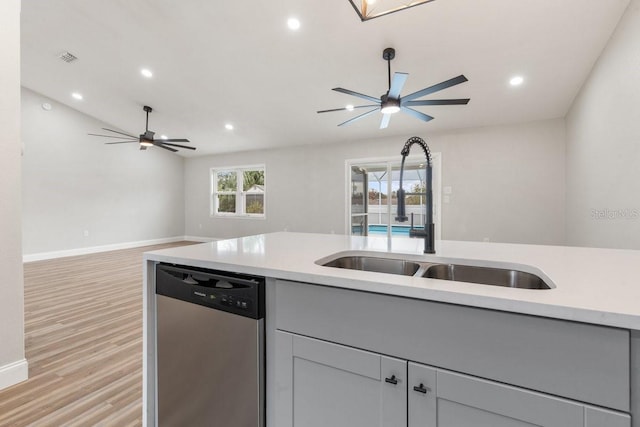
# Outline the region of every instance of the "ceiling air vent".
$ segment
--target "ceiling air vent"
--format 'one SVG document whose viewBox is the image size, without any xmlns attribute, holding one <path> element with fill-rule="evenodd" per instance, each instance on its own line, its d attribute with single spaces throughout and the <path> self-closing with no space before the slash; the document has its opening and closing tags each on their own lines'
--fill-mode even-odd
<svg viewBox="0 0 640 427">
<path fill-rule="evenodd" d="M 74 55 L 67 51 L 63 52 L 59 55 L 59 58 L 68 63 L 70 63 L 76 61 L 78 58 Z"/>
</svg>

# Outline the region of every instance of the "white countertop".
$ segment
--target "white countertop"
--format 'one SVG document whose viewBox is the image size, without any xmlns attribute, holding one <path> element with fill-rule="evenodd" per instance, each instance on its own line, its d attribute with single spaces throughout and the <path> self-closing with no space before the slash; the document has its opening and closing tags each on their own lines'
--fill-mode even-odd
<svg viewBox="0 0 640 427">
<path fill-rule="evenodd" d="M 216 269 L 364 291 L 520 313 L 632 329 L 640 330 L 640 251 L 608 249 L 452 241 L 436 241 L 436 255 L 422 254 L 424 244 L 422 239 L 370 237 L 279 232 L 167 249 L 145 253 L 145 260 L 151 260 Z M 422 261 L 445 262 L 453 260 L 462 263 L 478 264 L 497 262 L 549 278 L 556 287 L 548 290 L 519 289 L 335 268 L 320 266 L 316 261 L 344 251 L 354 254 L 364 251 L 408 255 L 404 258 Z"/>
</svg>

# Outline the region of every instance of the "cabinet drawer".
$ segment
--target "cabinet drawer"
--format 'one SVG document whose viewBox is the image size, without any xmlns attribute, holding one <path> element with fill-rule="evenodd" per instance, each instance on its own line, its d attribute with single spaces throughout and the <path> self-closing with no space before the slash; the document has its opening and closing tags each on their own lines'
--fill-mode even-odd
<svg viewBox="0 0 640 427">
<path fill-rule="evenodd" d="M 380 353 L 392 355 L 437 367 L 447 369 L 622 411 L 628 412 L 630 400 L 630 377 L 629 332 L 626 330 L 461 306 L 285 281 L 276 281 L 276 328 L 283 330 Z"/>
</svg>

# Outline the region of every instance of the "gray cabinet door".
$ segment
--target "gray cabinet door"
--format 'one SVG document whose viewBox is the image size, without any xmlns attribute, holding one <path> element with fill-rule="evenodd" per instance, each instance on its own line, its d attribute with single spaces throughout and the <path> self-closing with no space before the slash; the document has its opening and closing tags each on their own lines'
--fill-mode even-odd
<svg viewBox="0 0 640 427">
<path fill-rule="evenodd" d="M 628 414 L 624 414 L 597 408 L 587 406 L 585 409 L 585 427 L 631 427 L 631 418 Z"/>
<path fill-rule="evenodd" d="M 412 362 L 408 362 L 408 427 L 437 427 L 437 394 L 436 383 L 437 369 Z"/>
<path fill-rule="evenodd" d="M 439 370 L 419 364 L 409 363 L 408 376 L 409 392 L 409 427 L 458 427 L 463 426 L 486 427 L 584 427 L 585 407 L 581 404 L 518 388 L 447 371 Z M 414 387 L 425 389 L 426 393 L 414 390 Z"/>
<path fill-rule="evenodd" d="M 318 340 L 277 331 L 276 344 L 277 348 L 276 373 L 276 422 L 278 427 L 403 427 L 407 425 L 406 410 L 406 361 L 382 356 L 377 354 Z"/>
</svg>

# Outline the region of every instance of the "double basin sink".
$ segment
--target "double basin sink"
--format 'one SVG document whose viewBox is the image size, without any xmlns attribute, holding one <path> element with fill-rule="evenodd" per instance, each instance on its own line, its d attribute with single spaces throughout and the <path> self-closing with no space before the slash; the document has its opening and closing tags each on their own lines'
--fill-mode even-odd
<svg viewBox="0 0 640 427">
<path fill-rule="evenodd" d="M 326 262 L 321 262 L 322 266 L 373 272 L 419 277 L 506 287 L 526 289 L 535 289 L 542 290 L 554 287 L 538 275 L 532 273 L 510 268 L 502 268 L 491 266 L 478 266 L 453 263 L 425 262 L 394 258 L 360 255 L 350 255 L 336 258 Z"/>
</svg>

